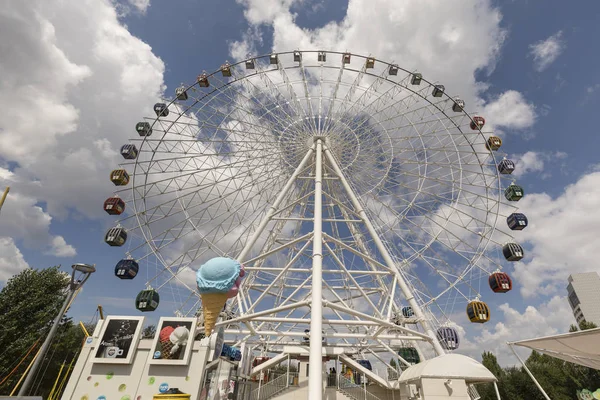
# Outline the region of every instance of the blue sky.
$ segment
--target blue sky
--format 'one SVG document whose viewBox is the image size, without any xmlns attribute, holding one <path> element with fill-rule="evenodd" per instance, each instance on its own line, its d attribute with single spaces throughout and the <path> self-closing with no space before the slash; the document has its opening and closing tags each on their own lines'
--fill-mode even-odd
<svg viewBox="0 0 600 400">
<path fill-rule="evenodd" d="M 95 263 L 98 269 L 71 310 L 74 318 L 89 319 L 98 303 L 110 314 L 138 315 L 132 300 L 143 285 L 143 279 L 127 282 L 115 279 L 112 268 L 124 253 L 103 243 L 103 234 L 112 221 L 101 209 L 102 202 L 114 190 L 106 176 L 119 159 L 113 153 L 134 134 L 133 126 L 143 115 L 150 115 L 152 106 L 165 85 L 169 96 L 181 82 L 191 83 L 199 72 L 216 70 L 226 59 L 233 61 L 249 48 L 260 54 L 304 48 L 368 53 L 410 68 L 419 67 L 441 80 L 452 93 L 471 100 L 467 107 L 482 110 L 504 139 L 503 150 L 519 163 L 519 181 L 528 194 L 518 205 L 530 216 L 531 227 L 516 235 L 531 255 L 511 271 L 517 287 L 509 294 L 491 299 L 494 321 L 482 326 L 468 326 L 470 352 L 478 355 L 483 347 L 504 352 L 502 341 L 566 330 L 573 319 L 564 296 L 568 273 L 598 270 L 594 249 L 598 247 L 600 212 L 594 205 L 600 200 L 600 184 L 596 114 L 600 104 L 600 55 L 595 38 L 599 36 L 600 4 L 590 1 L 575 6 L 563 1 L 459 1 L 447 12 L 438 2 L 394 1 L 380 0 L 372 4 L 379 12 L 365 9 L 366 1 L 268 0 L 179 1 L 137 0 L 114 2 L 89 0 L 52 7 L 42 1 L 12 2 L 0 12 L 0 41 L 14 56 L 0 59 L 0 70 L 6 79 L 0 85 L 0 105 L 8 117 L 0 122 L 0 187 L 11 185 L 11 192 L 0 215 L 0 280 L 27 266 L 41 268 L 61 263 L 66 271 L 73 262 Z M 441 30 L 446 22 L 465 34 L 435 57 Z M 18 26 L 28 14 L 37 16 Z M 40 129 L 34 129 L 27 120 L 34 120 Z M 160 313 L 145 316 L 156 321 Z"/>
</svg>

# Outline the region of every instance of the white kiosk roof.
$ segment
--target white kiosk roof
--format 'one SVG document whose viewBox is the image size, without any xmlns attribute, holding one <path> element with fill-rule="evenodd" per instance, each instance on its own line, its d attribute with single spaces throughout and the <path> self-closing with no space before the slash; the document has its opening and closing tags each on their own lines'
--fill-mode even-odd
<svg viewBox="0 0 600 400">
<path fill-rule="evenodd" d="M 529 348 L 535 350 L 553 357 L 588 367 L 600 370 L 600 328 L 597 328 L 588 330 L 519 341 L 511 343 L 512 344 Z"/>
<path fill-rule="evenodd" d="M 497 379 L 490 371 L 477 361 L 469 357 L 459 354 L 446 354 L 422 362 L 406 369 L 399 378 L 399 383 L 409 383 L 424 378 L 464 379 L 467 383 L 486 382 L 495 382 Z"/>
</svg>

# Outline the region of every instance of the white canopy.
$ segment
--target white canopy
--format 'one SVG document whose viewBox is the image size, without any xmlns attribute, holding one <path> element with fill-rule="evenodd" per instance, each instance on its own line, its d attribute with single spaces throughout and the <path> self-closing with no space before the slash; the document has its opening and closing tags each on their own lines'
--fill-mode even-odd
<svg viewBox="0 0 600 400">
<path fill-rule="evenodd" d="M 526 340 L 510 343 L 532 349 L 548 355 L 557 358 L 577 364 L 600 370 L 600 328 L 596 328 L 587 330 Z"/>
<path fill-rule="evenodd" d="M 467 383 L 490 382 L 495 382 L 497 379 L 487 368 L 477 361 L 469 357 L 459 354 L 446 354 L 422 362 L 406 369 L 399 378 L 399 383 L 406 383 L 413 382 L 422 378 L 457 379 L 464 379 Z"/>
</svg>

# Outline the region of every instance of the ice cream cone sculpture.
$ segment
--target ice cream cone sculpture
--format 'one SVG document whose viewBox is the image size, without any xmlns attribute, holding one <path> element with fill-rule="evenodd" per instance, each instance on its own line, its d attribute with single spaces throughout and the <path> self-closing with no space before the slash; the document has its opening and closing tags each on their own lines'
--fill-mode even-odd
<svg viewBox="0 0 600 400">
<path fill-rule="evenodd" d="M 205 334 L 208 338 L 212 332 L 219 316 L 228 298 L 234 297 L 238 294 L 241 283 L 241 279 L 245 274 L 243 266 L 237 261 L 223 257 L 217 257 L 208 261 L 200 267 L 197 273 L 197 283 L 202 302 Z"/>
</svg>

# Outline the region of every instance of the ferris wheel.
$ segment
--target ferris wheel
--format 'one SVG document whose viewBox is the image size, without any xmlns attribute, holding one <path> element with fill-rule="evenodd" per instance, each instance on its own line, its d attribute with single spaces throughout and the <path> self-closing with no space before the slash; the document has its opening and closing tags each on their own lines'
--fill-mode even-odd
<svg viewBox="0 0 600 400">
<path fill-rule="evenodd" d="M 411 365 L 424 357 L 420 347 L 406 343 L 426 343 L 438 353 L 457 349 L 459 340 L 454 324 L 488 322 L 491 312 L 484 299 L 512 289 L 511 278 L 502 269 L 525 254 L 513 235 L 527 226 L 527 218 L 513 206 L 523 195 L 523 190 L 510 176 L 516 164 L 500 152 L 502 140 L 486 129 L 484 116 L 467 114 L 464 100 L 447 94 L 444 85 L 374 57 L 331 51 L 289 51 L 253 57 L 200 74 L 195 82 L 177 88 L 173 97 L 154 105 L 155 116 L 137 123 L 135 135 L 120 149 L 125 162 L 110 175 L 119 190 L 103 204 L 107 213 L 121 215 L 105 236 L 106 243 L 126 249 L 124 258 L 115 266 L 115 275 L 123 280 L 146 275 L 146 288 L 137 296 L 136 305 L 142 311 L 154 311 L 166 297 L 181 315 L 195 315 L 201 302 L 195 284 L 195 270 L 213 256 L 231 257 L 244 263 L 247 275 L 238 296 L 227 304 L 221 325 L 241 342 L 267 346 L 272 350 L 310 339 L 311 355 L 320 353 L 321 346 L 335 346 L 378 355 L 382 350 L 397 353 L 404 364 Z"/>
</svg>

